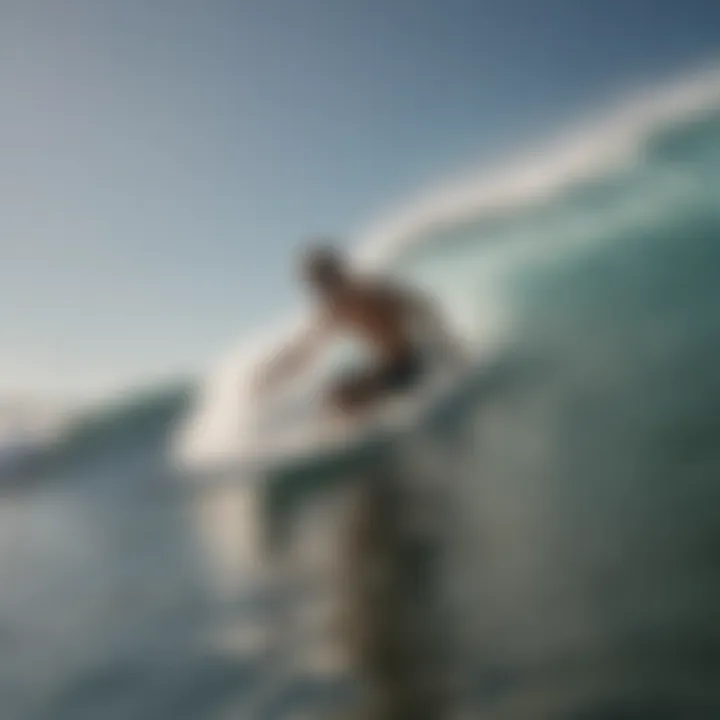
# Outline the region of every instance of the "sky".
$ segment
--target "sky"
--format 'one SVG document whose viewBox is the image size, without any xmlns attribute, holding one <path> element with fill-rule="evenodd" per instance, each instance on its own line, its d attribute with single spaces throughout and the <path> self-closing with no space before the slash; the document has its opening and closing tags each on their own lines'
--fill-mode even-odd
<svg viewBox="0 0 720 720">
<path fill-rule="evenodd" d="M 720 1 L 707 0 L 187 0 L 0 0 L 0 395 L 93 393 L 203 369 L 241 337 L 283 314 L 299 297 L 292 273 L 295 250 L 310 233 L 333 233 L 350 243 L 364 227 L 440 177 L 499 156 L 583 109 L 595 107 L 628 87 L 654 83 L 720 56 Z"/>
</svg>

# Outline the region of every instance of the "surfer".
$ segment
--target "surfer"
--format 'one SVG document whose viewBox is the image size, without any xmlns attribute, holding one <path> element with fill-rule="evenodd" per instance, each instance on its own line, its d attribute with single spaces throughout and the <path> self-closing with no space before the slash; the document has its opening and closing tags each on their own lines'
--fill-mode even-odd
<svg viewBox="0 0 720 720">
<path fill-rule="evenodd" d="M 318 246 L 308 250 L 301 261 L 300 274 L 318 301 L 318 312 L 307 333 L 267 364 L 260 377 L 260 386 L 265 387 L 300 371 L 323 345 L 340 331 L 350 332 L 365 341 L 376 354 L 377 360 L 369 369 L 344 376 L 330 388 L 328 399 L 333 407 L 347 414 L 362 410 L 388 393 L 408 389 L 418 382 L 427 367 L 427 356 L 419 336 L 441 338 L 446 350 L 458 350 L 434 305 L 426 296 L 385 281 L 361 277 L 352 273 L 338 252 L 327 246 Z"/>
</svg>

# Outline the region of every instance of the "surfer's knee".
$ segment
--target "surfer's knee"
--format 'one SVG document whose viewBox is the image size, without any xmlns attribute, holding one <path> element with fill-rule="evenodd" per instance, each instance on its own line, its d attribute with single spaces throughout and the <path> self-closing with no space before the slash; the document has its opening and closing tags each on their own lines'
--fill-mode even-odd
<svg viewBox="0 0 720 720">
<path fill-rule="evenodd" d="M 340 383 L 329 391 L 329 400 L 332 407 L 343 412 L 348 412 L 353 410 L 358 403 L 357 393 L 355 388 L 348 383 Z"/>
<path fill-rule="evenodd" d="M 359 409 L 370 400 L 371 400 L 368 383 L 364 382 L 362 378 L 348 378 L 338 383 L 330 390 L 329 399 L 332 406 L 336 409 L 346 413 L 355 411 Z"/>
</svg>

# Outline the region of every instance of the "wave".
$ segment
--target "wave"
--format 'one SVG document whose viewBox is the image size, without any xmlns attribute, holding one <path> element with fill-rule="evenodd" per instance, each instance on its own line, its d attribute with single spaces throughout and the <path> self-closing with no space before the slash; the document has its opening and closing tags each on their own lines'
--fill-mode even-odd
<svg viewBox="0 0 720 720">
<path fill-rule="evenodd" d="M 701 195 L 697 177 L 683 171 L 694 146 L 707 152 L 708 138 L 713 139 L 720 108 L 720 67 L 714 67 L 660 88 L 640 91 L 629 101 L 621 101 L 598 121 L 580 123 L 501 168 L 486 170 L 427 193 L 362 233 L 353 256 L 361 268 L 392 269 L 412 276 L 414 259 L 425 259 L 425 267 L 413 277 L 438 294 L 455 326 L 485 349 L 503 347 L 511 319 L 493 292 L 498 283 L 499 265 L 489 262 L 490 248 L 500 246 L 503 266 L 513 268 L 549 252 L 551 245 L 559 250 L 588 238 L 614 238 L 648 219 L 679 209 L 688 199 Z M 177 440 L 181 455 L 197 458 L 220 455 L 246 432 L 254 412 L 250 383 L 253 368 L 301 330 L 308 318 L 301 312 L 259 336 L 246 338 L 241 347 L 228 354 L 205 379 L 200 389 L 199 401 Z M 463 247 L 459 262 L 448 266 L 443 279 L 443 258 L 453 247 Z M 469 245 L 479 260 L 468 263 L 466 250 Z"/>
<path fill-rule="evenodd" d="M 108 405 L 104 405 L 79 414 L 67 426 L 56 446 L 56 453 L 65 455 L 83 454 L 94 448 L 105 450 L 110 446 L 133 444 L 140 438 L 147 438 L 149 434 L 164 430 L 192 404 L 196 386 L 189 382 L 183 381 L 141 392 Z"/>
<path fill-rule="evenodd" d="M 52 432 L 47 432 L 5 444 L 5 454 L 0 454 L 0 479 L 15 479 L 46 470 L 56 472 L 68 463 L 88 460 L 95 456 L 105 459 L 112 453 L 134 451 L 143 446 L 162 443 L 175 424 L 191 406 L 197 390 L 197 383 L 181 381 L 129 395 L 117 401 L 65 412 L 52 428 Z"/>
</svg>

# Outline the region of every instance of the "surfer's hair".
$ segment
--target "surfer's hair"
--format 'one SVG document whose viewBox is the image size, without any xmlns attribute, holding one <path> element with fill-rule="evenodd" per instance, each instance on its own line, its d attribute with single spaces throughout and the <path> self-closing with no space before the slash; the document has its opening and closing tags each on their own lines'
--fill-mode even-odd
<svg viewBox="0 0 720 720">
<path fill-rule="evenodd" d="M 311 282 L 315 284 L 324 285 L 334 282 L 343 275 L 344 262 L 340 253 L 330 245 L 324 244 L 316 244 L 307 249 L 302 259 L 302 273 Z"/>
</svg>

